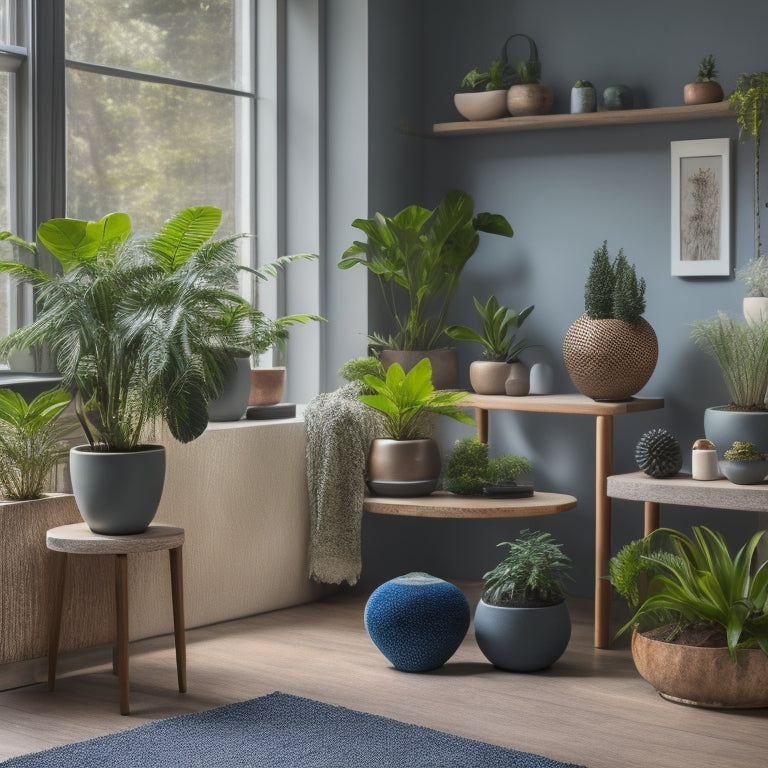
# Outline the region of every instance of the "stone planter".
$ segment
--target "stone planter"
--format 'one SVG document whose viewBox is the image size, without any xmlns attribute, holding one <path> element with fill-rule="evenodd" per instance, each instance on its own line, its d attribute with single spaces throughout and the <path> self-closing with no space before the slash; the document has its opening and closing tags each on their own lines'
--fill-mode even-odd
<svg viewBox="0 0 768 768">
<path fill-rule="evenodd" d="M 718 457 L 722 459 L 724 451 L 730 448 L 734 441 L 752 442 L 760 452 L 768 453 L 768 411 L 744 411 L 732 410 L 727 406 L 714 406 L 706 409 L 704 415 L 704 427 L 705 437 L 714 444 Z"/>
<path fill-rule="evenodd" d="M 221 394 L 208 403 L 209 421 L 219 422 L 224 421 L 237 421 L 243 417 L 248 406 L 251 383 L 251 376 L 250 357 L 234 357 L 235 370 L 225 381 Z"/>
<path fill-rule="evenodd" d="M 571 90 L 570 113 L 574 114 L 588 113 L 596 111 L 596 93 L 594 87 L 588 86 L 582 87 L 573 87 Z"/>
<path fill-rule="evenodd" d="M 768 474 L 768 461 L 764 461 L 758 460 L 754 461 L 722 460 L 719 464 L 720 469 L 725 477 L 732 483 L 742 485 L 747 485 L 761 483 Z"/>
<path fill-rule="evenodd" d="M 468 120 L 473 121 L 492 120 L 508 116 L 507 103 L 507 90 L 492 90 L 486 91 L 459 93 L 454 94 L 454 103 L 458 112 Z"/>
<path fill-rule="evenodd" d="M 510 363 L 486 360 L 477 360 L 470 363 L 469 372 L 470 383 L 474 391 L 479 394 L 494 395 L 500 395 L 505 394 L 505 383 L 511 372 L 512 367 Z"/>
<path fill-rule="evenodd" d="M 511 364 L 511 369 L 505 383 L 505 393 L 510 396 L 524 396 L 528 394 L 530 390 L 530 368 L 519 360 Z"/>
<path fill-rule="evenodd" d="M 377 495 L 402 497 L 429 495 L 436 488 L 440 473 L 441 461 L 438 444 L 431 438 L 412 440 L 396 440 L 381 438 L 372 441 L 367 461 L 368 487 Z"/>
<path fill-rule="evenodd" d="M 639 674 L 655 688 L 662 697 L 674 702 L 704 707 L 725 708 L 751 708 L 768 706 L 768 657 L 759 649 L 743 649 L 738 651 L 738 662 L 733 662 L 727 648 L 702 648 L 662 642 L 635 631 L 632 637 L 632 656 Z"/>
</svg>

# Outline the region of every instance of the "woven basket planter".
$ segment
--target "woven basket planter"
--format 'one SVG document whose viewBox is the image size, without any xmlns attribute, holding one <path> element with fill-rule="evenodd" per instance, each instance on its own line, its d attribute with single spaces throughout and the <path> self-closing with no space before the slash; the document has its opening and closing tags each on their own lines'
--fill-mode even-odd
<svg viewBox="0 0 768 768">
<path fill-rule="evenodd" d="M 571 325 L 566 334 L 563 344 L 563 357 L 568 374 L 579 392 L 597 401 L 619 401 L 629 399 L 645 385 L 655 369 L 658 356 L 658 344 L 656 334 L 648 322 L 642 317 L 631 323 L 613 319 L 593 319 L 584 314 Z"/>
</svg>

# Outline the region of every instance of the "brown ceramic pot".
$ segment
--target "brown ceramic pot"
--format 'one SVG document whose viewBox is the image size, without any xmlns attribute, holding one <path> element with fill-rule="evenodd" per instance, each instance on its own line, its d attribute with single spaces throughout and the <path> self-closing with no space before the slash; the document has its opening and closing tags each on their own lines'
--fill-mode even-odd
<svg viewBox="0 0 768 768">
<path fill-rule="evenodd" d="M 470 363 L 469 372 L 470 383 L 474 391 L 479 394 L 494 395 L 505 395 L 505 383 L 510 374 L 512 367 L 510 363 L 486 360 L 477 360 Z"/>
<path fill-rule="evenodd" d="M 260 406 L 278 404 L 282 399 L 286 373 L 286 367 L 260 368 L 252 369 L 248 406 Z"/>
<path fill-rule="evenodd" d="M 724 93 L 720 84 L 714 81 L 707 82 L 695 82 L 684 85 L 684 104 L 689 105 L 715 103 L 723 101 Z"/>
<path fill-rule="evenodd" d="M 554 98 L 552 88 L 546 85 L 538 84 L 519 84 L 511 86 L 507 93 L 507 108 L 512 116 L 521 116 L 547 114 L 552 108 Z"/>
<path fill-rule="evenodd" d="M 733 661 L 727 648 L 702 648 L 662 642 L 635 631 L 632 637 L 632 655 L 639 674 L 654 687 L 663 697 L 676 702 L 705 707 L 726 708 L 751 708 L 768 706 L 768 657 L 759 648 L 738 650 L 738 662 Z"/>
<path fill-rule="evenodd" d="M 368 485 L 374 493 L 387 496 L 416 496 L 427 495 L 435 489 L 440 475 L 441 462 L 438 444 L 431 438 L 412 440 L 396 440 L 380 438 L 373 440 L 369 451 L 367 463 Z"/>
<path fill-rule="evenodd" d="M 406 373 L 423 358 L 429 358 L 432 366 L 432 381 L 435 389 L 455 389 L 458 384 L 458 365 L 457 350 L 453 348 L 440 349 L 424 351 L 384 350 L 380 353 L 380 358 L 385 370 L 394 362 L 399 363 L 404 369 Z"/>
</svg>

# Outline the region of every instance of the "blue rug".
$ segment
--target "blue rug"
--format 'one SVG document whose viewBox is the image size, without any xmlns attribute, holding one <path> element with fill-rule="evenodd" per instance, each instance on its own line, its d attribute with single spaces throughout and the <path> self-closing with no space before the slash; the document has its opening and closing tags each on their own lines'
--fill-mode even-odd
<svg viewBox="0 0 768 768">
<path fill-rule="evenodd" d="M 276 692 L 267 696 L 206 711 L 154 722 L 126 731 L 7 760 L 0 765 L 9 768 L 212 768 L 472 768 L 569 768 L 564 763 L 336 706 Z"/>
</svg>

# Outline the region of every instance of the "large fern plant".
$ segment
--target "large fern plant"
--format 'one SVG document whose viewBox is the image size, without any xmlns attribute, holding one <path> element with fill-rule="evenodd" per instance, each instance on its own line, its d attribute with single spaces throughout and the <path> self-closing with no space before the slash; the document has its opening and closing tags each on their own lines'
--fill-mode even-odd
<svg viewBox="0 0 768 768">
<path fill-rule="evenodd" d="M 59 263 L 61 271 L 49 273 L 20 261 L 0 261 L 0 270 L 34 286 L 37 310 L 35 321 L 0 341 L 0 354 L 47 344 L 62 377 L 62 386 L 74 390 L 76 411 L 89 443 L 97 450 L 128 451 L 140 448 L 147 426 L 159 419 L 165 421 L 174 437 L 185 443 L 202 434 L 208 423 L 207 402 L 220 391 L 224 377 L 233 366 L 232 355 L 237 348 L 250 352 L 279 339 L 279 329 L 237 294 L 238 278 L 237 237 L 211 241 L 222 215 L 218 209 L 205 206 L 181 210 L 155 237 L 145 240 L 130 237 L 131 223 L 126 213 L 112 213 L 97 222 L 57 218 L 39 225 L 37 238 Z M 37 243 L 27 243 L 8 233 L 1 233 L 0 239 L 7 239 L 28 252 L 37 252 Z M 267 277 L 279 264 L 257 271 L 258 277 Z"/>
</svg>

